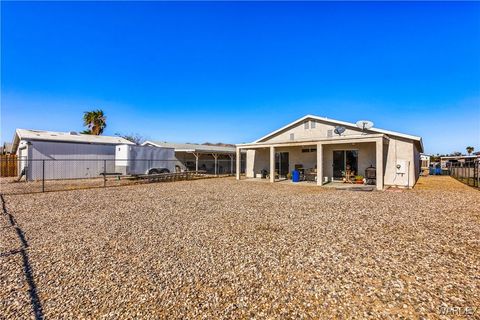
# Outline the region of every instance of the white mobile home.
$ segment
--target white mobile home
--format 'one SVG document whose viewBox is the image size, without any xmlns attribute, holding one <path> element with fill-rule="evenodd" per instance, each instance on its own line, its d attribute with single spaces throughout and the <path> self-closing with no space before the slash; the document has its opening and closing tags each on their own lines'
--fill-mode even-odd
<svg viewBox="0 0 480 320">
<path fill-rule="evenodd" d="M 19 173 L 24 170 L 27 181 L 42 179 L 63 179 L 86 178 L 99 177 L 100 173 L 105 172 L 114 172 L 115 168 L 115 146 L 119 144 L 133 144 L 132 142 L 120 137 L 88 135 L 75 132 L 57 132 L 38 130 L 17 129 L 13 141 L 12 152 L 17 154 L 20 163 L 19 168 Z"/>
<path fill-rule="evenodd" d="M 307 115 L 251 143 L 237 144 L 237 155 L 242 151 L 246 150 L 247 154 L 246 167 L 246 178 L 255 178 L 267 171 L 271 183 L 285 177 L 294 169 L 302 170 L 319 185 L 348 180 L 350 175 L 374 176 L 377 189 L 383 189 L 385 185 L 394 186 L 410 187 L 414 186 L 418 178 L 420 170 L 420 153 L 424 151 L 421 137 L 375 128 L 360 128 L 355 124 L 311 115 Z M 237 179 L 240 179 L 239 169 L 237 161 Z"/>
</svg>

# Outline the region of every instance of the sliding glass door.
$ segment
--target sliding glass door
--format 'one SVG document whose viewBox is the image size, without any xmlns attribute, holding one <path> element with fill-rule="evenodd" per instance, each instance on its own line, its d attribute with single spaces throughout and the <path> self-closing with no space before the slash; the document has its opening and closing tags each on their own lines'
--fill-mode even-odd
<svg viewBox="0 0 480 320">
<path fill-rule="evenodd" d="M 279 175 L 280 178 L 286 178 L 287 175 L 289 171 L 289 153 L 287 152 L 279 152 L 275 153 L 275 170 Z"/>
<path fill-rule="evenodd" d="M 332 162 L 333 170 L 333 180 L 342 180 L 347 169 L 354 171 L 354 174 L 358 174 L 358 150 L 334 150 L 333 153 L 333 164 Z"/>
</svg>

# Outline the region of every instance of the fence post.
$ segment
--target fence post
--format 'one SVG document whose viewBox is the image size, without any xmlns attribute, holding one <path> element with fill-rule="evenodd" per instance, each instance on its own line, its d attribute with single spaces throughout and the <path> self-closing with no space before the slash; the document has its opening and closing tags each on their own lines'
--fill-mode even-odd
<svg viewBox="0 0 480 320">
<path fill-rule="evenodd" d="M 108 160 L 104 160 L 104 168 L 103 173 L 104 187 L 106 187 L 106 161 Z"/>
<path fill-rule="evenodd" d="M 42 160 L 42 192 L 45 192 L 45 160 Z"/>
<path fill-rule="evenodd" d="M 480 188 L 480 161 L 476 161 L 477 178 L 477 188 Z"/>
</svg>

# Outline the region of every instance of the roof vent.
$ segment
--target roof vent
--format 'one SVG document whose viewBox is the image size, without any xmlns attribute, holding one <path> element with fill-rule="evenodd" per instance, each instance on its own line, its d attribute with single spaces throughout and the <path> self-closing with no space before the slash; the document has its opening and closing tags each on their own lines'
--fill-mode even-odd
<svg viewBox="0 0 480 320">
<path fill-rule="evenodd" d="M 72 135 L 78 135 L 78 133 L 74 131 L 70 131 L 69 134 Z"/>
</svg>

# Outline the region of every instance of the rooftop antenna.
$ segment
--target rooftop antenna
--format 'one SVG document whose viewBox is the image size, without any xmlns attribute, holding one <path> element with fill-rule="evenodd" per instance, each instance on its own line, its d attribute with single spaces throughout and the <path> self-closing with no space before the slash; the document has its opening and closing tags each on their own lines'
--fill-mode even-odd
<svg viewBox="0 0 480 320">
<path fill-rule="evenodd" d="M 336 126 L 334 130 L 334 133 L 338 134 L 340 137 L 342 133 L 345 132 L 346 128 L 345 130 L 345 127 L 341 126 Z"/>
<path fill-rule="evenodd" d="M 363 130 L 362 131 L 364 134 L 366 129 L 367 130 L 373 127 L 374 123 L 372 121 L 366 120 L 360 120 L 356 122 L 356 126 Z"/>
</svg>

